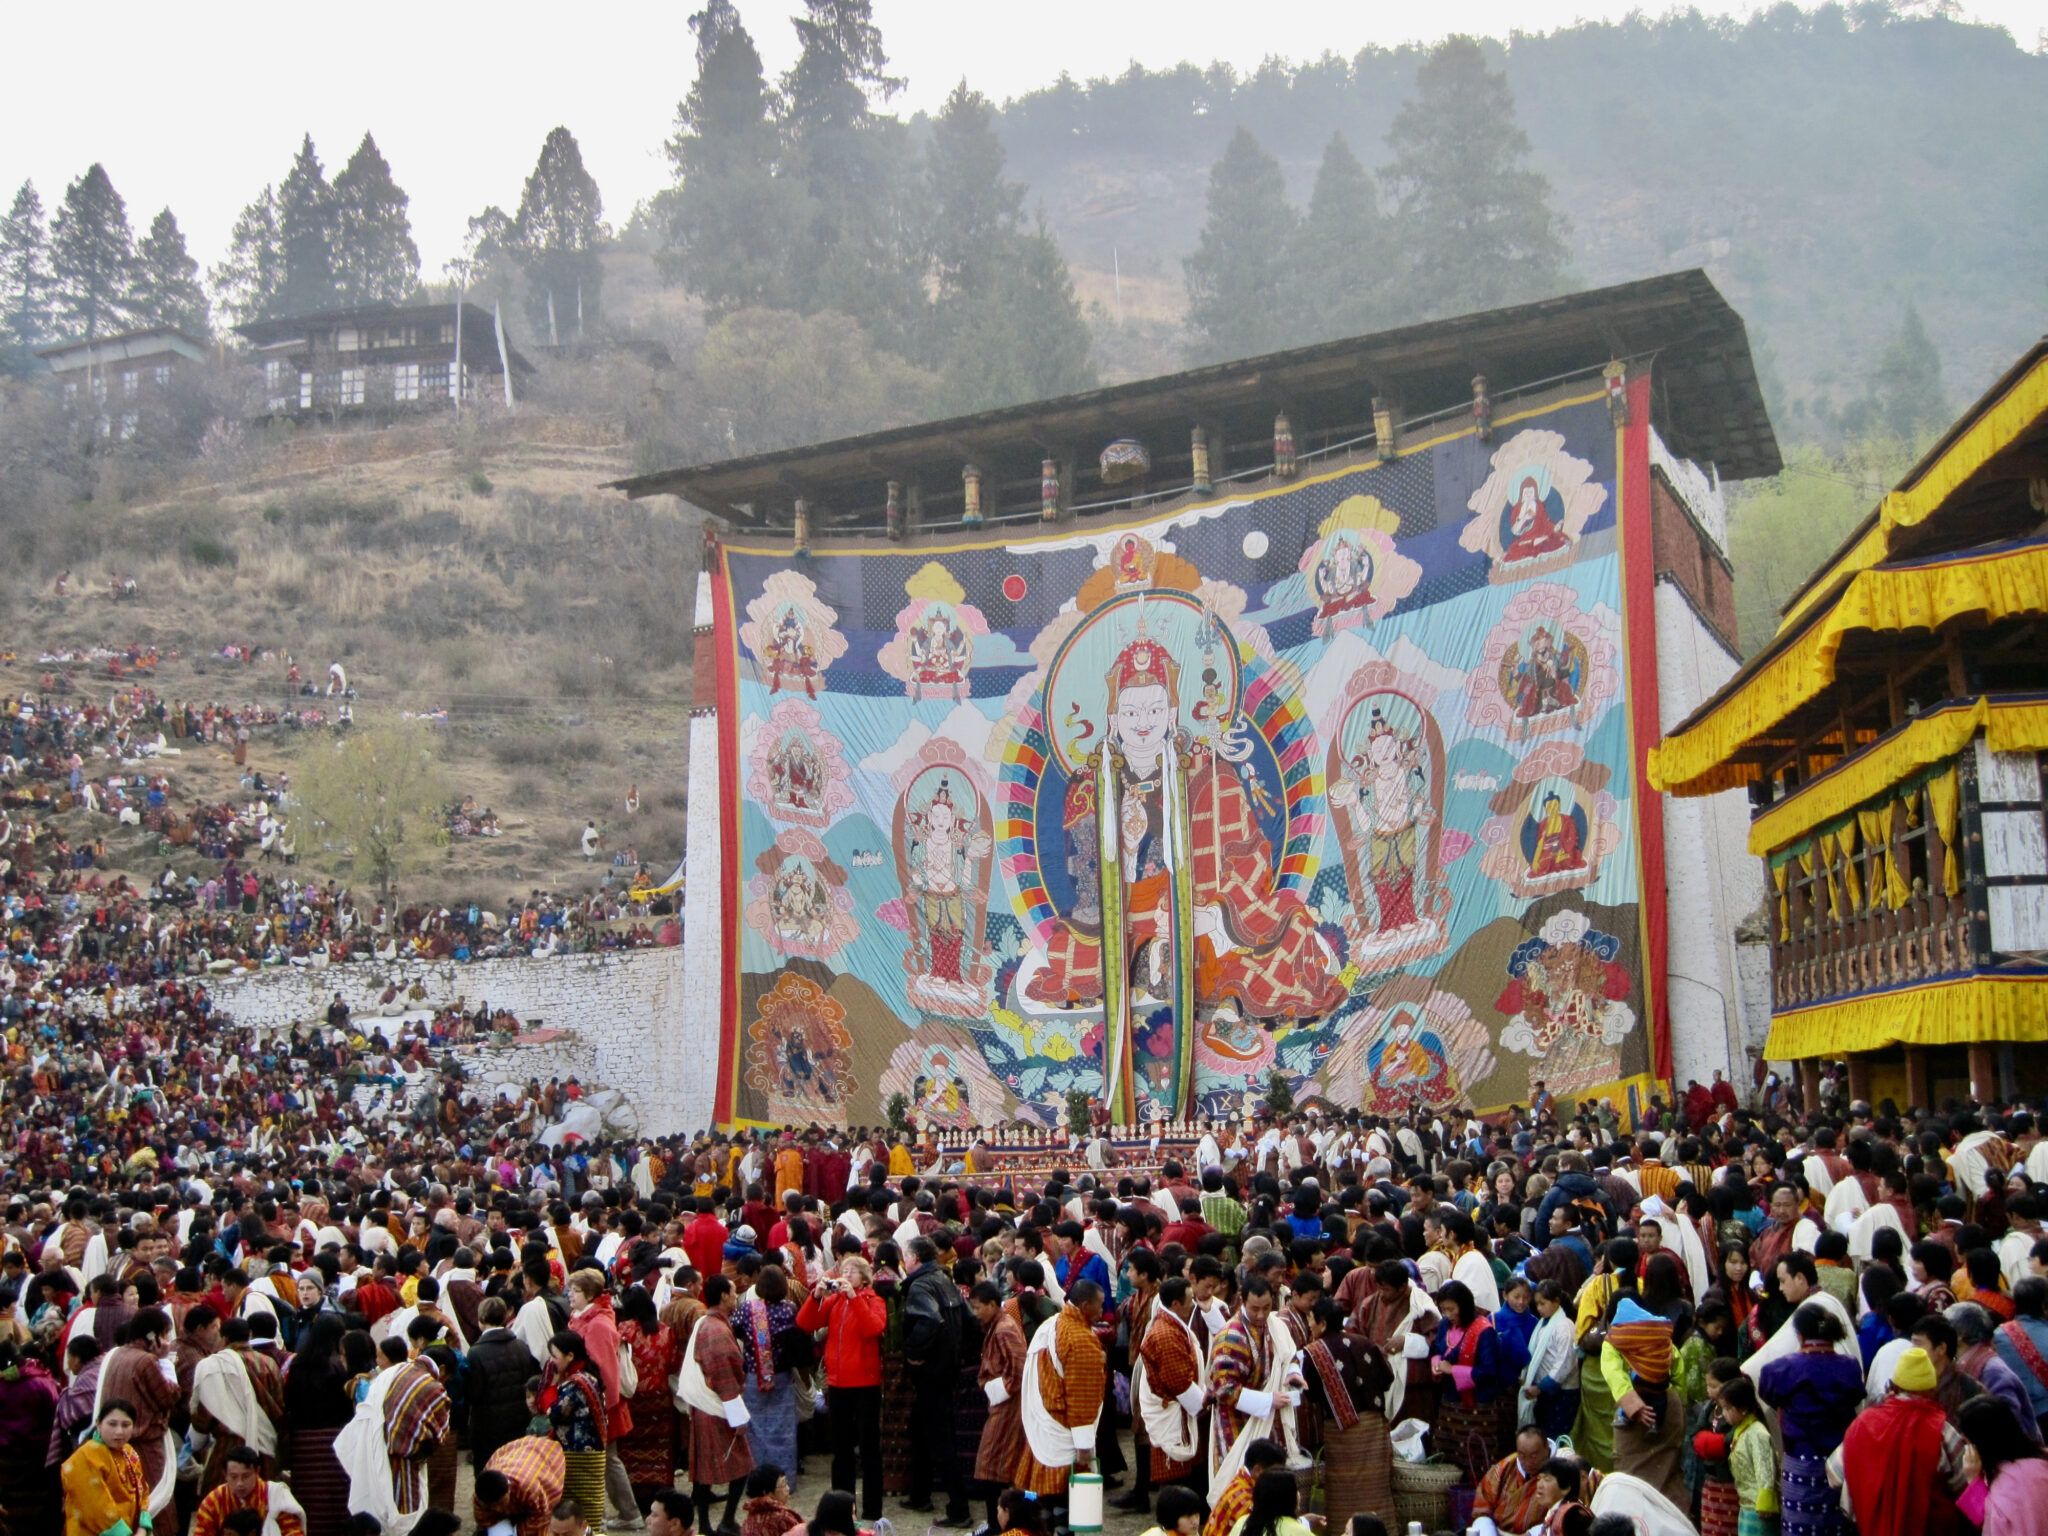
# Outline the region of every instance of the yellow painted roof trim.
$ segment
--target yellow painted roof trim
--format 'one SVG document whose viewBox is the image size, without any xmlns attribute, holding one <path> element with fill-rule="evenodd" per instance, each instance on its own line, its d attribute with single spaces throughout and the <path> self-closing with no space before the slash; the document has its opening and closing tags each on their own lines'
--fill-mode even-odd
<svg viewBox="0 0 2048 1536">
<path fill-rule="evenodd" d="M 1891 530 L 1920 525 L 1979 470 L 2048 411 L 2048 356 L 2043 357 L 2011 384 L 1999 398 L 1984 409 L 1909 485 L 1889 491 L 1879 504 L 1874 525 L 1809 583 L 1802 595 L 1786 610 L 1777 631 L 1781 636 L 1789 631 L 1816 605 L 1843 576 L 1873 567 L 1888 557 Z"/>
<path fill-rule="evenodd" d="M 2048 612 L 2048 543 L 2036 542 L 1894 568 L 1879 567 L 1859 573 L 1848 582 L 1837 601 L 1691 729 L 1665 739 L 1649 753 L 1648 770 L 1652 788 L 1681 795 L 1709 793 L 1729 786 L 1718 771 L 1736 751 L 1822 692 L 1833 682 L 1835 658 L 1846 635 L 1854 630 L 1895 631 L 1933 629 L 1962 614 L 1982 613 L 1992 620 L 2023 614 Z"/>
</svg>

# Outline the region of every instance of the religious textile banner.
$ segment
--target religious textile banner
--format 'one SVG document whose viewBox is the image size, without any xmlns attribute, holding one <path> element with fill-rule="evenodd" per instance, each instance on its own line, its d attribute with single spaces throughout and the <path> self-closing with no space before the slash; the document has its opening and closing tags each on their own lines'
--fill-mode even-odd
<svg viewBox="0 0 2048 1536">
<path fill-rule="evenodd" d="M 1624 517 L 1622 459 L 1646 453 L 1646 378 L 1634 426 L 1619 426 L 1607 390 L 1558 389 L 1501 418 L 1483 442 L 1467 417 L 1424 429 L 1392 459 L 1345 463 L 1103 523 L 1031 524 L 929 534 L 905 543 L 821 539 L 809 554 L 736 532 L 713 570 L 725 785 L 725 966 L 720 1121 L 878 1123 L 900 1092 L 915 1124 L 1065 1123 L 1069 1091 L 1107 1100 L 1119 1122 L 1241 1113 L 1281 1071 L 1300 1100 L 1389 1112 L 1421 1105 L 1527 1103 L 1538 1079 L 1560 1098 L 1641 1094 L 1662 1057 L 1646 970 L 1661 959 L 1661 813 L 1642 788 L 1639 712 L 1655 705 L 1646 470 Z"/>
</svg>

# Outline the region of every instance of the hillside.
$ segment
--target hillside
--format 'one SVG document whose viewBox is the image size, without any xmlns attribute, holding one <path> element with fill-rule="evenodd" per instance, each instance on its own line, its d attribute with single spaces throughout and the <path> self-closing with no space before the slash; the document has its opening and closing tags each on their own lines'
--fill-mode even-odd
<svg viewBox="0 0 2048 1536">
<path fill-rule="evenodd" d="M 11 661 L 0 664 L 0 691 L 10 695 L 67 673 L 73 694 L 103 698 L 116 687 L 103 658 L 39 662 L 44 654 L 144 646 L 164 655 L 147 683 L 163 700 L 334 709 L 333 699 L 293 698 L 285 683 L 289 657 L 316 683 L 338 659 L 356 690 L 355 719 L 367 723 L 392 712 L 447 714 L 439 733 L 453 786 L 499 814 L 503 836 L 452 839 L 407 899 L 500 901 L 528 890 L 583 891 L 609 870 L 608 857 L 586 865 L 577 840 L 587 817 L 606 833 L 606 853 L 631 845 L 659 878 L 682 856 L 691 605 L 701 544 L 694 517 L 671 508 L 629 503 L 597 487 L 631 467 L 626 447 L 612 435 L 575 420 L 527 409 L 520 415 L 318 434 L 244 449 L 231 467 L 214 465 L 108 513 L 105 499 L 77 508 L 72 526 L 47 528 L 0 579 Z M 166 764 L 176 803 L 237 800 L 238 774 L 226 749 L 190 742 Z M 268 778 L 291 770 L 328 732 L 271 727 L 256 731 L 249 764 Z M 147 879 L 161 870 L 154 839 L 96 820 L 120 866 Z M 223 660 L 224 645 L 259 650 L 258 661 Z M 317 849 L 300 848 L 304 874 L 323 871 Z M 114 579 L 136 582 L 132 601 L 109 596 Z M 629 818 L 624 800 L 637 784 L 642 809 Z"/>
<path fill-rule="evenodd" d="M 1864 389 L 1863 377 L 1911 301 L 1927 320 L 1956 400 L 1972 397 L 2048 326 L 2048 239 L 2034 213 L 2048 197 L 2048 61 L 1995 28 L 1897 14 L 1884 5 L 1825 6 L 1809 14 L 1781 4 L 1744 23 L 1687 15 L 1582 25 L 1485 44 L 1515 94 L 1517 116 L 1570 224 L 1576 275 L 1588 287 L 1701 264 L 1746 317 L 1768 373 L 1781 433 L 1804 437 Z M 1007 104 L 998 121 L 1012 175 L 1026 182 L 1057 232 L 1084 296 L 1114 308 L 1113 253 L 1122 270 L 1124 331 L 1098 326 L 1098 365 L 1109 378 L 1146 372 L 1184 307 L 1180 265 L 1202 222 L 1208 170 L 1238 126 L 1247 126 L 1286 169 L 1295 202 L 1305 203 L 1324 144 L 1339 131 L 1369 168 L 1386 162 L 1386 131 L 1413 90 L 1418 49 L 1367 49 L 1354 58 L 1269 66 L 1244 80 L 1194 66 L 1083 83 L 1066 80 Z"/>
</svg>

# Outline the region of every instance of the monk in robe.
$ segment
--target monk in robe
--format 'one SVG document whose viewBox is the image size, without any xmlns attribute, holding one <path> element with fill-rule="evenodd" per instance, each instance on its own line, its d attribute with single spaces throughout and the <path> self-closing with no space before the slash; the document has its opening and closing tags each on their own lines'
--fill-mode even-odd
<svg viewBox="0 0 2048 1536">
<path fill-rule="evenodd" d="M 1013 1483 L 1028 1493 L 1064 1500 L 1070 1473 L 1091 1469 L 1107 1379 L 1103 1349 L 1093 1330 L 1103 1312 L 1103 1293 L 1093 1281 L 1081 1280 L 1069 1288 L 1067 1303 L 1049 1325 L 1041 1325 L 1033 1336 L 1022 1372 L 1021 1409 L 1024 1443 L 1010 1477 Z"/>
<path fill-rule="evenodd" d="M 775 1203 L 779 1208 L 787 1195 L 793 1192 L 802 1194 L 804 1181 L 804 1163 L 803 1154 L 792 1137 L 785 1131 L 775 1158 Z"/>
<path fill-rule="evenodd" d="M 474 1482 L 473 1519 L 476 1530 L 482 1532 L 503 1521 L 513 1525 L 517 1536 L 547 1536 L 552 1510 L 562 1500 L 565 1484 L 565 1458 L 561 1447 L 551 1438 L 526 1436 L 508 1442 L 493 1452 Z"/>
<path fill-rule="evenodd" d="M 688 1341 L 682 1373 L 682 1392 L 689 1405 L 689 1471 L 700 1530 L 711 1531 L 710 1513 L 716 1484 L 728 1484 L 722 1526 L 733 1525 L 745 1481 L 755 1464 L 746 1428 L 750 1415 L 743 1401 L 744 1359 L 730 1321 L 740 1299 L 729 1277 L 716 1274 L 704 1281 L 702 1294 L 706 1309 Z"/>
</svg>

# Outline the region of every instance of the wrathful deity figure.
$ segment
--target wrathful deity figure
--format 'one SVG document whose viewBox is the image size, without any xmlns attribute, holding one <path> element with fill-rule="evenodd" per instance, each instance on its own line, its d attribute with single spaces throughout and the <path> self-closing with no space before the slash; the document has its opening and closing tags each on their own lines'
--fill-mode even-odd
<svg viewBox="0 0 2048 1536">
<path fill-rule="evenodd" d="M 1072 1008 L 1100 1001 L 1104 993 L 1099 891 L 1103 858 L 1116 861 L 1125 889 L 1126 931 L 1115 944 L 1142 1004 L 1165 993 L 1171 929 L 1172 874 L 1168 866 L 1168 780 L 1176 768 L 1185 778 L 1192 851 L 1194 997 L 1226 1028 L 1244 1015 L 1271 1020 L 1316 1017 L 1341 1004 L 1347 992 L 1332 955 L 1298 894 L 1275 888 L 1273 851 L 1257 820 L 1239 769 L 1205 740 L 1191 738 L 1178 727 L 1178 665 L 1143 630 L 1117 657 L 1108 678 L 1109 734 L 1115 765 L 1119 847 L 1098 847 L 1096 773 L 1093 763 L 1079 769 L 1067 788 L 1062 813 L 1066 865 L 1077 901 L 1048 944 L 1045 964 L 1026 984 L 1026 996 L 1045 1004 Z"/>
<path fill-rule="evenodd" d="M 808 697 L 816 699 L 819 671 L 816 652 L 802 618 L 794 607 L 785 607 L 775 619 L 768 646 L 769 689 L 771 693 L 780 691 L 787 677 L 791 683 L 801 682 Z"/>
<path fill-rule="evenodd" d="M 1518 719 L 1527 720 L 1576 706 L 1579 697 L 1575 681 L 1579 669 L 1568 636 L 1563 651 L 1549 629 L 1540 625 L 1529 635 L 1527 655 L 1518 658 L 1510 655 L 1506 692 Z"/>
</svg>

